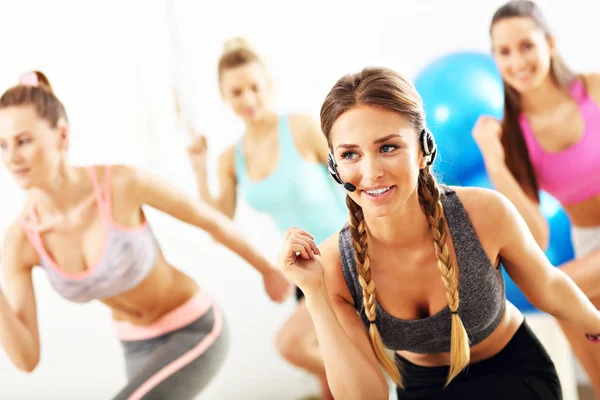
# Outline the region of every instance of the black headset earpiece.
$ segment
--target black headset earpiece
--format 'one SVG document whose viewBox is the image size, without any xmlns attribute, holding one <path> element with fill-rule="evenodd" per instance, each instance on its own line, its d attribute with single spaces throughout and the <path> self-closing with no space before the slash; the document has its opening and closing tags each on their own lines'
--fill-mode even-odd
<svg viewBox="0 0 600 400">
<path fill-rule="evenodd" d="M 428 166 L 432 165 L 436 157 L 437 153 L 437 148 L 434 137 L 432 133 L 429 129 L 425 128 L 421 131 L 420 142 L 423 153 L 428 158 L 427 163 Z"/>
<path fill-rule="evenodd" d="M 334 157 L 332 153 L 328 153 L 328 170 L 331 176 L 337 183 L 342 185 L 347 191 L 352 192 L 356 191 L 356 187 L 352 184 L 348 182 L 344 182 L 339 175 L 337 169 L 337 165 L 335 162 Z"/>
</svg>

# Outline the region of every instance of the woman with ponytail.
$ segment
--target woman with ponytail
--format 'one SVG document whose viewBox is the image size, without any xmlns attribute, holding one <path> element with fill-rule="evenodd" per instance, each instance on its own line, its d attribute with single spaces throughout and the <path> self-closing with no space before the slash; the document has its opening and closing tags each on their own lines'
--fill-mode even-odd
<svg viewBox="0 0 600 400">
<path fill-rule="evenodd" d="M 107 306 L 111 313 L 116 334 L 122 345 L 128 381 L 112 400 L 153 399 L 183 400 L 195 398 L 213 379 L 225 361 L 228 345 L 226 320 L 211 295 L 166 259 L 145 216 L 144 206 L 155 208 L 179 220 L 204 230 L 216 240 L 240 256 L 262 274 L 269 294 L 274 301 L 283 301 L 291 286 L 283 274 L 256 251 L 227 218 L 202 201 L 185 195 L 157 177 L 142 170 L 125 165 L 80 167 L 68 164 L 69 126 L 65 108 L 53 91 L 45 75 L 35 70 L 23 75 L 17 85 L 7 90 L 0 98 L 0 152 L 4 164 L 19 186 L 27 192 L 27 202 L 22 213 L 7 230 L 2 249 L 2 270 L 6 292 L 0 289 L 0 343 L 13 364 L 22 371 L 32 372 L 40 361 L 41 349 L 32 269 L 38 265 L 45 272 L 56 291 L 67 300 L 77 303 L 85 303 L 96 300 Z M 209 267 L 200 260 L 198 268 Z"/>
<path fill-rule="evenodd" d="M 189 152 L 197 180 L 200 197 L 233 219 L 239 198 L 248 203 L 251 207 L 272 217 L 282 234 L 290 226 L 297 226 L 311 231 L 315 241 L 320 243 L 348 221 L 343 194 L 330 178 L 327 169 L 327 145 L 317 121 L 310 115 L 280 114 L 274 110 L 271 79 L 260 56 L 244 39 L 235 38 L 226 42 L 218 64 L 218 75 L 220 91 L 223 99 L 245 125 L 245 132 L 240 140 L 225 150 L 219 159 L 218 172 L 220 187 L 218 196 L 212 196 L 208 188 L 206 169 L 206 139 L 194 133 Z M 275 341 L 278 351 L 287 361 L 317 377 L 321 387 L 321 395 L 324 400 L 331 399 L 312 321 L 304 303 L 302 290 L 296 288 L 297 307 L 278 332 Z"/>
<path fill-rule="evenodd" d="M 437 184 L 430 169 L 437 152 L 433 135 L 426 127 L 422 101 L 412 83 L 393 71 L 383 68 L 368 68 L 358 73 L 341 78 L 327 96 L 321 110 L 321 126 L 330 147 L 330 174 L 346 188 L 350 220 L 348 225 L 317 247 L 307 231 L 296 228 L 288 229 L 279 262 L 287 276 L 303 290 L 322 350 L 328 379 L 334 397 L 342 399 L 388 399 L 388 391 L 383 371 L 396 382 L 399 399 L 562 399 L 561 389 L 553 363 L 516 308 L 506 300 L 501 268 L 505 269 L 536 307 L 572 324 L 592 341 L 600 335 L 600 313 L 565 274 L 551 266 L 513 205 L 498 192 L 477 188 L 453 188 Z M 388 357 L 386 349 L 395 351 L 395 358 Z"/>
</svg>

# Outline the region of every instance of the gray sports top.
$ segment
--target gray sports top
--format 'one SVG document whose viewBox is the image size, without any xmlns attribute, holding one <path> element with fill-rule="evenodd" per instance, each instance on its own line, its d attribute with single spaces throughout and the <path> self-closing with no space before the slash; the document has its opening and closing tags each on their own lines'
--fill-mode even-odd
<svg viewBox="0 0 600 400">
<path fill-rule="evenodd" d="M 479 343 L 491 334 L 500 322 L 505 312 L 506 302 L 504 283 L 500 268 L 495 268 L 484 251 L 468 216 L 459 198 L 453 190 L 441 185 L 441 199 L 456 252 L 459 271 L 459 293 L 460 303 L 458 311 L 472 345 Z M 393 350 L 406 350 L 411 352 L 425 354 L 450 352 L 451 314 L 448 306 L 439 312 L 428 317 L 415 320 L 403 320 L 391 316 L 376 302 L 376 324 L 381 334 L 382 340 L 386 347 Z M 359 283 L 351 234 L 347 225 L 339 233 L 339 246 L 343 273 L 355 306 L 367 328 L 369 323 L 364 311 L 362 289 Z"/>
</svg>

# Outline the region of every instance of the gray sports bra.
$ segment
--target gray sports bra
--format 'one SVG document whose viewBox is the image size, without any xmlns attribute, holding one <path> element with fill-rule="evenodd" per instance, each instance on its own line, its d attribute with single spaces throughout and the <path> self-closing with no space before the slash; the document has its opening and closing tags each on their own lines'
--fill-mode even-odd
<svg viewBox="0 0 600 400">
<path fill-rule="evenodd" d="M 112 219 L 111 208 L 111 196 L 110 165 L 105 168 L 104 192 L 103 193 L 95 171 L 93 167 L 88 168 L 98 206 L 103 216 L 105 229 L 103 235 L 97 239 L 103 243 L 103 249 L 98 259 L 86 271 L 78 273 L 70 273 L 60 267 L 48 253 L 43 243 L 39 232 L 35 230 L 33 223 L 37 222 L 37 216 L 34 209 L 30 210 L 29 216 L 32 221 L 20 220 L 21 226 L 40 257 L 40 264 L 46 272 L 52 285 L 60 295 L 69 300 L 82 303 L 97 299 L 112 297 L 126 292 L 132 289 L 142 282 L 155 266 L 159 252 L 158 245 L 147 222 L 135 227 L 122 226 Z"/>
<path fill-rule="evenodd" d="M 470 344 L 474 345 L 486 339 L 500 322 L 504 314 L 506 306 L 505 288 L 500 268 L 495 268 L 484 251 L 468 216 L 459 198 L 453 190 L 441 185 L 441 199 L 457 256 L 459 272 L 459 290 L 460 304 L 458 312 L 469 336 Z M 450 352 L 451 314 L 448 306 L 439 312 L 428 317 L 415 320 L 404 320 L 396 318 L 388 313 L 376 302 L 376 323 L 385 346 L 394 350 L 406 350 L 411 352 L 424 354 Z M 363 310 L 363 300 L 362 289 L 359 283 L 351 234 L 347 225 L 339 233 L 339 247 L 342 267 L 345 279 L 353 299 L 355 307 L 367 327 L 369 322 Z"/>
</svg>

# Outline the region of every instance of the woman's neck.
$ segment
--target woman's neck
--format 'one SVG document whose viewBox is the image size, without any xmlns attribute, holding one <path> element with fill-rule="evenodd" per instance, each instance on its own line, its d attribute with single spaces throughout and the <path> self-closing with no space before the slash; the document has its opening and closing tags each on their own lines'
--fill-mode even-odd
<svg viewBox="0 0 600 400">
<path fill-rule="evenodd" d="M 83 180 L 82 169 L 61 164 L 54 174 L 48 177 L 47 181 L 35 188 L 36 195 L 41 197 L 45 203 L 51 207 L 56 212 L 62 214 L 66 214 L 75 207 L 79 206 L 84 199 L 89 196 L 89 188 L 90 182 L 87 186 Z"/>
<path fill-rule="evenodd" d="M 427 241 L 431 239 L 430 226 L 428 220 L 420 205 L 416 189 L 413 194 L 404 205 L 388 215 L 381 217 L 371 217 L 367 214 L 364 216 L 370 243 L 382 249 L 389 248 L 396 250 L 410 250 L 419 248 Z"/>
<path fill-rule="evenodd" d="M 569 98 L 569 94 L 567 93 L 554 82 L 550 76 L 548 76 L 541 85 L 521 94 L 521 108 L 524 113 L 532 115 L 548 112 L 563 104 L 565 100 Z"/>
<path fill-rule="evenodd" d="M 269 133 L 273 131 L 273 127 L 277 125 L 278 121 L 278 115 L 274 112 L 267 112 L 264 116 L 258 119 L 246 122 L 246 135 L 257 138 Z"/>
</svg>

